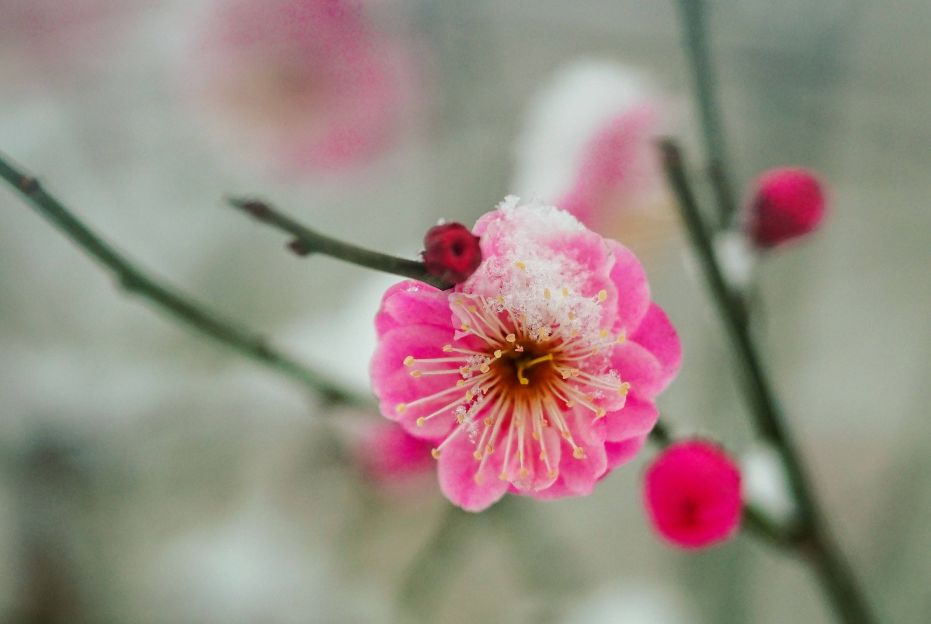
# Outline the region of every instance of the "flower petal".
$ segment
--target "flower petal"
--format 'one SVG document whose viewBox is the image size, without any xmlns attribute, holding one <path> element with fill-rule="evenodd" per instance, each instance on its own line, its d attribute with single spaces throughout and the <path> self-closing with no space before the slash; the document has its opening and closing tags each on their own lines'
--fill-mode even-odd
<svg viewBox="0 0 931 624">
<path fill-rule="evenodd" d="M 543 429 L 541 437 L 545 447 L 547 456 L 546 462 L 540 455 L 539 441 L 531 441 L 529 456 L 525 457 L 524 467 L 525 473 L 521 473 L 520 461 L 517 453 L 513 453 L 506 470 L 508 480 L 512 485 L 512 489 L 522 493 L 532 494 L 541 490 L 545 490 L 553 484 L 558 476 L 558 468 L 560 464 L 561 452 L 560 436 L 554 428 L 548 427 Z M 547 460 L 552 469 L 547 467 Z"/>
<path fill-rule="evenodd" d="M 612 240 L 606 240 L 608 247 L 614 255 L 614 264 L 611 269 L 610 276 L 618 291 L 617 312 L 617 322 L 614 329 L 624 331 L 629 334 L 635 331 L 639 326 L 650 305 L 650 289 L 644 269 L 639 261 L 631 250 L 617 242 Z"/>
<path fill-rule="evenodd" d="M 607 469 L 606 474 L 615 468 L 632 460 L 644 445 L 647 439 L 648 435 L 642 435 L 629 438 L 621 442 L 606 442 L 605 448 L 607 459 Z"/>
<path fill-rule="evenodd" d="M 480 465 L 473 455 L 475 446 L 464 433 L 460 433 L 457 437 L 449 442 L 444 448 L 438 460 L 438 472 L 440 487 L 444 495 L 452 502 L 467 511 L 477 512 L 485 509 L 500 499 L 508 491 L 509 483 L 499 478 L 504 455 L 503 449 L 498 449 L 488 457 L 480 475 L 477 471 Z"/>
<path fill-rule="evenodd" d="M 668 380 L 668 376 L 663 369 L 662 365 L 655 355 L 639 344 L 629 339 L 622 344 L 616 346 L 611 356 L 611 367 L 617 371 L 623 381 L 631 384 L 631 388 L 641 397 L 651 399 L 662 390 Z"/>
<path fill-rule="evenodd" d="M 411 280 L 406 280 L 394 285 L 387 290 L 382 299 L 381 307 L 375 318 L 376 331 L 379 337 L 394 328 L 414 323 L 450 327 L 452 317 L 447 298 L 447 293 L 426 284 Z"/>
<path fill-rule="evenodd" d="M 410 375 L 412 369 L 404 365 L 405 358 L 410 355 L 416 358 L 437 358 L 446 356 L 442 349 L 444 345 L 452 341 L 453 332 L 451 328 L 444 329 L 433 325 L 407 325 L 392 329 L 381 336 L 370 366 L 373 389 L 380 402 L 380 410 L 385 417 L 398 422 L 417 437 L 435 438 L 447 433 L 455 420 L 450 407 L 449 415 L 441 414 L 425 422 L 423 426 L 417 426 L 416 422 L 419 417 L 428 415 L 445 405 L 464 395 L 465 391 L 456 389 L 425 403 L 399 409 L 400 404 L 406 405 L 424 397 L 455 387 L 460 375 L 427 375 L 415 378 Z"/>
<path fill-rule="evenodd" d="M 655 404 L 650 400 L 641 398 L 634 391 L 628 394 L 625 406 L 618 411 L 610 412 L 605 416 L 606 430 L 606 440 L 612 443 L 622 442 L 634 437 L 642 436 L 650 432 L 655 425 L 659 415 Z"/>
<path fill-rule="evenodd" d="M 663 310 L 657 304 L 652 304 L 634 334 L 630 336 L 631 340 L 637 343 L 652 353 L 660 363 L 662 370 L 662 375 L 657 381 L 661 390 L 665 388 L 678 372 L 681 363 L 682 355 L 681 344 L 676 331 Z"/>
</svg>

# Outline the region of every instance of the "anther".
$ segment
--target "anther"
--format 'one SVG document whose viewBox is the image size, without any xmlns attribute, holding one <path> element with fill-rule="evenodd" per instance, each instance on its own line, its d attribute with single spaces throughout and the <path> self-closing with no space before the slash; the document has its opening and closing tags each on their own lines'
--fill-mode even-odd
<svg viewBox="0 0 931 624">
<path fill-rule="evenodd" d="M 526 269 L 526 265 L 525 263 L 521 261 L 517 261 L 516 263 L 515 261 L 515 267 L 521 270 L 525 270 Z"/>
<path fill-rule="evenodd" d="M 416 378 L 421 376 L 422 375 L 422 371 L 418 370 L 412 370 L 409 375 Z"/>
<path fill-rule="evenodd" d="M 434 448 L 432 449 L 431 450 L 431 455 L 432 455 L 434 459 L 439 459 L 441 452 L 438 448 Z"/>
<path fill-rule="evenodd" d="M 412 355 L 408 355 L 403 361 L 404 366 L 408 367 L 412 366 L 415 360 L 415 359 Z"/>
<path fill-rule="evenodd" d="M 507 342 L 512 343 L 516 342 L 516 335 L 512 333 L 509 333 L 505 338 Z"/>
<path fill-rule="evenodd" d="M 451 352 L 453 348 L 454 347 L 450 344 L 447 344 L 442 347 L 442 351 L 445 352 Z"/>
<path fill-rule="evenodd" d="M 402 413 L 406 410 L 407 406 L 405 403 L 400 403 L 396 405 L 395 410 L 398 414 Z"/>
<path fill-rule="evenodd" d="M 573 450 L 573 457 L 576 459 L 580 460 L 585 458 L 585 452 L 583 448 L 581 447 L 575 447 Z"/>
<path fill-rule="evenodd" d="M 498 359 L 502 357 L 503 353 L 500 349 L 494 351 L 494 355 L 495 359 Z"/>
<path fill-rule="evenodd" d="M 607 291 L 603 289 L 598 292 L 597 296 L 598 302 L 602 302 L 606 301 L 607 297 Z"/>
<path fill-rule="evenodd" d="M 545 300 L 546 299 L 550 299 L 551 297 L 551 293 L 549 289 L 550 288 L 544 288 L 544 292 L 543 292 Z"/>
<path fill-rule="evenodd" d="M 621 383 L 618 389 L 618 393 L 622 396 L 626 396 L 628 394 L 630 387 L 630 383 L 626 382 L 622 382 L 624 383 Z"/>
<path fill-rule="evenodd" d="M 416 421 L 416 427 L 420 427 L 424 426 L 425 422 L 425 418 L 423 417 L 418 417 Z"/>
</svg>

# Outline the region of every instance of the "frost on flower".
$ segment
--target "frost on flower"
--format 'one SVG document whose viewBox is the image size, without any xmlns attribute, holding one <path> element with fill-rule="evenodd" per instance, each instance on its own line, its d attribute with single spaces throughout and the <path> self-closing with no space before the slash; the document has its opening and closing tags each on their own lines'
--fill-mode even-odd
<svg viewBox="0 0 931 624">
<path fill-rule="evenodd" d="M 586 229 L 575 217 L 550 205 L 521 205 L 516 197 L 509 197 L 496 210 L 481 217 L 472 232 L 480 238 L 483 261 L 471 278 L 447 292 L 416 282 L 402 282 L 386 291 L 375 323 L 379 342 L 370 368 L 382 412 L 415 435 L 433 441 L 442 491 L 452 502 L 468 510 L 483 510 L 509 491 L 542 499 L 589 494 L 598 480 L 636 454 L 658 418 L 654 400 L 677 373 L 681 354 L 677 335 L 663 311 L 650 301 L 649 287 L 640 263 L 629 250 Z"/>
</svg>

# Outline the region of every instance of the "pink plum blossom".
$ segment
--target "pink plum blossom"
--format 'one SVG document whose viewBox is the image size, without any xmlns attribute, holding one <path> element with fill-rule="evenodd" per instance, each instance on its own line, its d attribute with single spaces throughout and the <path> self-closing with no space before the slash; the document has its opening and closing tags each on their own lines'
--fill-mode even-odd
<svg viewBox="0 0 931 624">
<path fill-rule="evenodd" d="M 432 442 L 412 435 L 395 423 L 383 422 L 370 424 L 362 433 L 355 448 L 358 463 L 366 475 L 379 482 L 392 482 L 422 474 L 432 467 L 433 460 L 431 456 Z"/>
<path fill-rule="evenodd" d="M 746 224 L 749 234 L 756 245 L 762 248 L 771 248 L 803 236 L 817 229 L 824 217 L 827 206 L 820 181 L 809 171 L 802 168 L 785 167 L 768 170 L 761 175 L 756 182 Z"/>
<path fill-rule="evenodd" d="M 368 29 L 359 3 L 352 0 L 231 0 L 217 4 L 195 54 L 194 91 L 207 108 L 206 119 L 218 124 L 218 132 L 239 138 L 237 149 L 256 160 L 276 163 L 280 168 L 293 173 L 341 169 L 364 162 L 380 151 L 391 137 L 410 93 L 410 74 L 408 58 L 397 45 L 380 40 Z"/>
<path fill-rule="evenodd" d="M 736 463 L 716 445 L 702 440 L 689 440 L 673 444 L 665 449 L 651 465 L 646 473 L 644 494 L 645 504 L 650 520 L 659 534 L 672 543 L 683 548 L 702 548 L 718 543 L 732 536 L 738 529 L 742 511 L 741 476 Z"/>
<path fill-rule="evenodd" d="M 681 355 L 678 337 L 662 309 L 651 301 L 648 283 L 640 262 L 628 249 L 585 228 L 575 217 L 555 207 L 521 203 L 512 195 L 476 223 L 472 234 L 479 235 L 483 261 L 470 279 L 445 292 L 418 282 L 405 281 L 388 289 L 375 320 L 378 342 L 370 373 L 382 413 L 414 435 L 432 441 L 442 491 L 454 504 L 471 511 L 483 510 L 509 492 L 544 499 L 590 494 L 599 479 L 637 454 L 658 417 L 654 401 L 678 371 Z"/>
</svg>

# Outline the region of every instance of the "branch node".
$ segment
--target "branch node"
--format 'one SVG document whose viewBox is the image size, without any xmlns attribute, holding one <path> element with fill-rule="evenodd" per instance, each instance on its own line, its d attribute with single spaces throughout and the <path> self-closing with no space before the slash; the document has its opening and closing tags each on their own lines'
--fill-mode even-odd
<svg viewBox="0 0 931 624">
<path fill-rule="evenodd" d="M 295 254 L 301 257 L 305 257 L 311 254 L 313 250 L 310 247 L 306 242 L 299 239 L 295 239 L 287 244 L 287 248 L 291 250 Z"/>
<path fill-rule="evenodd" d="M 18 186 L 21 191 L 28 194 L 34 193 L 40 190 L 40 185 L 38 180 L 34 177 L 26 175 L 22 175 L 18 183 Z"/>
</svg>

